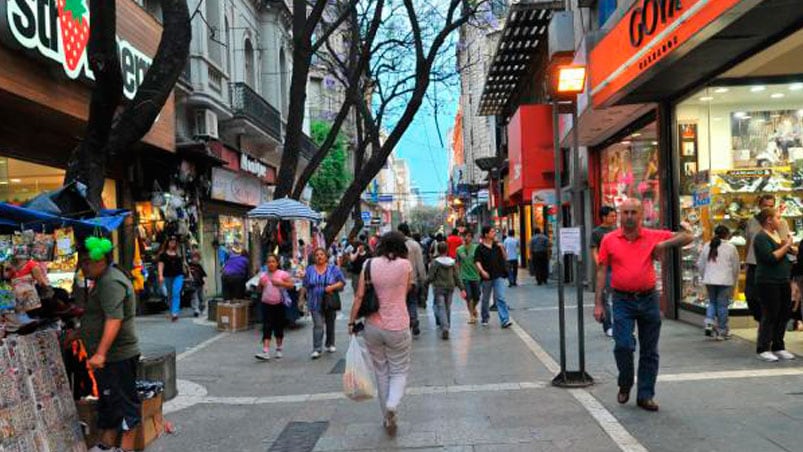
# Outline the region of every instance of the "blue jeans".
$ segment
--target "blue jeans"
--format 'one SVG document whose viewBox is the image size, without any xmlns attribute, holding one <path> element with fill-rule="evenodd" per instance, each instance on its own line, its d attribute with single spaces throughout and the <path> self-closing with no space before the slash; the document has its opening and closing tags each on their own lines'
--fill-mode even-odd
<svg viewBox="0 0 803 452">
<path fill-rule="evenodd" d="M 441 331 L 448 331 L 450 328 L 450 319 L 453 289 L 442 289 L 433 287 L 435 307 L 435 313 Z"/>
<path fill-rule="evenodd" d="M 507 305 L 505 299 L 505 291 L 507 282 L 505 278 L 496 278 L 492 280 L 482 280 L 482 287 L 481 310 L 481 316 L 482 322 L 488 322 L 490 316 L 489 307 L 489 302 L 491 295 L 491 291 L 493 291 L 494 301 L 497 307 L 500 324 L 505 325 L 509 320 L 509 315 Z"/>
<path fill-rule="evenodd" d="M 612 300 L 611 290 L 608 286 L 603 291 L 603 303 L 604 315 L 602 325 L 603 332 L 607 333 L 607 331 L 613 327 L 613 323 Z"/>
<path fill-rule="evenodd" d="M 172 277 L 164 277 L 164 289 L 170 308 L 171 314 L 174 316 L 178 316 L 180 309 L 181 294 L 184 280 L 184 276 L 182 275 Z"/>
<path fill-rule="evenodd" d="M 709 298 L 709 303 L 706 310 L 706 323 L 712 323 L 716 318 L 720 334 L 728 331 L 728 310 L 733 288 L 732 286 L 714 285 L 706 285 Z"/>
<path fill-rule="evenodd" d="M 417 284 L 409 291 L 407 295 L 406 302 L 408 312 L 410 320 L 410 328 L 417 327 L 419 323 L 418 318 L 418 308 L 419 292 Z"/>
<path fill-rule="evenodd" d="M 508 274 L 508 281 L 511 286 L 517 285 L 518 263 L 518 258 L 513 260 L 508 260 L 506 263 Z"/>
<path fill-rule="evenodd" d="M 653 399 L 655 392 L 655 386 L 659 365 L 658 343 L 661 325 L 661 318 L 657 292 L 637 297 L 630 297 L 614 291 L 613 296 L 613 329 L 615 344 L 614 353 L 619 373 L 618 384 L 620 388 L 631 388 L 634 383 L 634 360 L 633 355 L 636 345 L 633 331 L 638 326 L 639 357 L 638 378 L 638 389 L 637 400 Z"/>
</svg>

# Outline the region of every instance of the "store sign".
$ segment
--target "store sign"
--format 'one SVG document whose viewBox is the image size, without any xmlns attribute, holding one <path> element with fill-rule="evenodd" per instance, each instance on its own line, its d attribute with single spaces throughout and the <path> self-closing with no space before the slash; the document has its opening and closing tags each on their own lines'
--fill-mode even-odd
<svg viewBox="0 0 803 452">
<path fill-rule="evenodd" d="M 370 221 L 372 216 L 371 212 L 367 211 L 362 211 L 361 214 L 361 218 L 363 222 L 368 222 Z"/>
<path fill-rule="evenodd" d="M 255 159 L 252 158 L 243 153 L 240 158 L 240 170 L 250 173 L 264 179 L 268 172 L 268 167 L 264 164 Z"/>
<path fill-rule="evenodd" d="M 59 64 L 66 75 L 72 80 L 83 79 L 94 80 L 94 75 L 88 64 L 87 49 L 91 19 L 87 0 L 4 0 L 0 5 L 0 41 L 13 48 L 25 48 L 38 58 L 47 60 Z M 132 100 L 152 63 L 152 59 L 125 40 L 117 36 L 117 43 L 123 78 L 124 96 Z"/>
<path fill-rule="evenodd" d="M 212 199 L 250 206 L 256 206 L 271 199 L 272 195 L 271 187 L 266 186 L 258 179 L 250 175 L 239 172 L 235 172 L 220 168 L 212 168 L 212 191 L 211 195 Z"/>
<path fill-rule="evenodd" d="M 647 70 L 665 62 L 669 56 L 678 53 L 678 49 L 686 44 L 693 45 L 703 39 L 698 39 L 714 27 L 724 26 L 720 19 L 735 6 L 747 7 L 757 1 L 751 0 L 739 5 L 744 0 L 637 0 L 624 16 L 591 51 L 589 68 L 592 103 L 594 107 L 603 107 L 611 105 L 647 78 Z M 691 48 L 687 45 L 684 51 Z"/>
</svg>

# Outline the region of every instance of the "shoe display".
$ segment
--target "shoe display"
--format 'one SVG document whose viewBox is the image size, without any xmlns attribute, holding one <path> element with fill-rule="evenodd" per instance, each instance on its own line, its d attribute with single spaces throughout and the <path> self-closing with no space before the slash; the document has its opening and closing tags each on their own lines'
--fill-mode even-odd
<svg viewBox="0 0 803 452">
<path fill-rule="evenodd" d="M 771 352 L 767 351 L 760 353 L 757 355 L 758 359 L 769 362 L 775 362 L 779 360 L 779 359 L 776 355 Z"/>
<path fill-rule="evenodd" d="M 785 350 L 781 350 L 773 352 L 779 359 L 786 360 L 792 360 L 796 358 L 795 355 Z"/>
</svg>

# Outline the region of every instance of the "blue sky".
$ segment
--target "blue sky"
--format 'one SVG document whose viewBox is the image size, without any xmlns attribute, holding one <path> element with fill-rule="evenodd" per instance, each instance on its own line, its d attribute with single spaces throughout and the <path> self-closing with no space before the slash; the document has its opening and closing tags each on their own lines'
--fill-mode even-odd
<svg viewBox="0 0 803 452">
<path fill-rule="evenodd" d="M 412 123 L 398 144 L 396 151 L 396 156 L 407 160 L 414 185 L 418 186 L 421 191 L 425 203 L 432 205 L 436 204 L 439 199 L 438 195 L 430 192 L 444 192 L 448 184 L 448 160 L 449 144 L 451 140 L 449 133 L 454 124 L 454 120 L 457 109 L 459 94 L 455 92 L 441 95 L 443 99 L 438 107 L 438 123 L 442 135 L 443 147 L 439 138 L 433 108 L 425 101 Z"/>
</svg>

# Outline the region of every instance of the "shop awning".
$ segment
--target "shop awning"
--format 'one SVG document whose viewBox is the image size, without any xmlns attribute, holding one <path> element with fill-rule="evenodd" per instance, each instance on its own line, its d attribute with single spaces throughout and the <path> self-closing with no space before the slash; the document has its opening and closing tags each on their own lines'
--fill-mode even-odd
<svg viewBox="0 0 803 452">
<path fill-rule="evenodd" d="M 547 46 L 546 34 L 552 15 L 552 10 L 563 9 L 564 1 L 542 0 L 533 0 L 528 2 L 512 4 L 509 9 L 505 24 L 487 75 L 478 111 L 480 116 L 500 115 L 519 88 L 535 59 L 537 48 Z"/>
<path fill-rule="evenodd" d="M 103 210 L 98 217 L 82 219 L 64 217 L 6 203 L 0 203 L 0 226 L 17 229 L 31 229 L 37 231 L 51 231 L 56 228 L 70 226 L 77 230 L 90 233 L 99 228 L 105 232 L 111 232 L 119 227 L 130 212 L 124 209 L 112 210 Z"/>
</svg>

